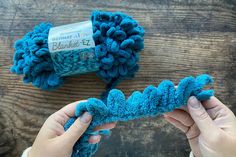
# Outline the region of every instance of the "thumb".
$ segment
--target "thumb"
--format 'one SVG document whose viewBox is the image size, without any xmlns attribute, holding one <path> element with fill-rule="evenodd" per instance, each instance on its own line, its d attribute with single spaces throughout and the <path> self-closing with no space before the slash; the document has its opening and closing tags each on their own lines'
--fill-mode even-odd
<svg viewBox="0 0 236 157">
<path fill-rule="evenodd" d="M 214 124 L 212 119 L 210 117 L 201 103 L 201 102 L 196 99 L 197 98 L 193 96 L 189 98 L 187 106 L 190 114 L 193 119 L 201 132 L 204 137 L 208 137 L 211 134 L 217 130 L 217 128 Z"/>
<path fill-rule="evenodd" d="M 63 141 L 68 144 L 72 144 L 72 147 L 76 142 L 80 137 L 81 137 L 88 127 L 92 119 L 91 113 L 90 115 L 88 112 L 84 112 L 86 113 L 82 113 L 84 114 L 75 120 L 75 121 L 70 127 L 64 134 L 63 133 L 61 137 L 62 141 Z"/>
</svg>

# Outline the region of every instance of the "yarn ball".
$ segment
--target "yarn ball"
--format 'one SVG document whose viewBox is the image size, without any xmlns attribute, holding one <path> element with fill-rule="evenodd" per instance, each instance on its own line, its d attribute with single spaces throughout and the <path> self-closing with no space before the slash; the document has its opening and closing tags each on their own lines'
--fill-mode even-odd
<svg viewBox="0 0 236 157">
<path fill-rule="evenodd" d="M 109 88 L 113 88 L 117 83 L 126 78 L 132 78 L 138 70 L 139 53 L 144 47 L 144 29 L 132 17 L 120 12 L 113 12 L 94 11 L 91 15 L 91 19 L 93 27 L 93 38 L 95 42 L 95 54 L 100 64 L 99 70 L 95 73 L 105 81 Z M 21 39 L 16 41 L 14 46 L 15 52 L 13 60 L 13 65 L 11 68 L 11 72 L 21 75 L 22 74 L 24 75 L 23 80 L 24 83 L 28 83 L 32 82 L 33 86 L 47 90 L 59 87 L 64 81 L 66 77 L 60 77 L 56 74 L 48 47 L 48 39 L 49 29 L 54 26 L 50 23 L 42 23 L 34 27 L 33 31 L 29 32 Z M 70 63 L 70 60 L 62 58 L 62 61 Z M 75 54 L 76 50 L 72 50 L 70 54 Z M 76 64 L 72 66 L 81 66 Z"/>
<path fill-rule="evenodd" d="M 87 141 L 91 135 L 98 134 L 109 134 L 108 130 L 93 132 L 95 127 L 103 124 L 108 123 L 120 121 L 127 121 L 140 118 L 147 117 L 154 117 L 163 113 L 170 112 L 187 104 L 187 102 L 190 96 L 194 96 L 200 101 L 206 100 L 213 96 L 214 92 L 212 89 L 204 90 L 205 86 L 210 84 L 214 81 L 210 76 L 206 74 L 202 74 L 195 78 L 191 76 L 185 78 L 181 80 L 176 89 L 173 82 L 166 80 L 162 81 L 157 87 L 150 85 L 145 88 L 143 92 L 135 91 L 126 99 L 124 94 L 121 90 L 113 89 L 109 92 L 107 99 L 106 104 L 102 101 L 98 99 L 94 98 L 89 98 L 86 102 L 82 102 L 77 105 L 75 112 L 75 117 L 68 120 L 64 127 L 66 131 L 73 123 L 78 117 L 86 111 L 90 113 L 93 117 L 92 121 L 89 127 L 79 140 L 75 143 L 73 150 L 72 157 L 90 157 L 95 153 L 98 148 L 98 144 L 91 144 Z"/>
</svg>

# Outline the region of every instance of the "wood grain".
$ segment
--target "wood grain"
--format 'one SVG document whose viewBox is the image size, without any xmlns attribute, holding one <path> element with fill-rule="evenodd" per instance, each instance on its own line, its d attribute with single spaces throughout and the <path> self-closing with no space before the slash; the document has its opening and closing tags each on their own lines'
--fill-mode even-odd
<svg viewBox="0 0 236 157">
<path fill-rule="evenodd" d="M 134 79 L 124 81 L 117 87 L 124 91 L 127 96 L 134 90 L 141 90 L 145 87 L 150 84 L 156 85 L 164 79 L 170 79 L 176 83 L 182 78 L 189 75 L 197 75 L 203 73 L 207 73 L 213 76 L 215 80 L 214 87 L 216 91 L 216 95 L 236 113 L 236 16 L 236 2 L 233 0 L 217 0 L 211 1 L 195 0 L 191 1 L 179 0 L 166 1 L 160 0 L 151 1 L 147 0 L 134 0 L 126 1 L 122 0 L 96 1 L 89 0 L 85 1 L 79 0 L 1 0 L 0 3 L 0 157 L 18 157 L 26 147 L 31 146 L 33 141 L 45 119 L 51 114 L 63 106 L 73 101 L 84 99 L 91 97 L 98 97 L 105 87 L 104 83 L 93 74 L 89 74 L 74 78 L 68 78 L 63 87 L 51 92 L 43 91 L 22 83 L 22 77 L 10 73 L 9 69 L 12 63 L 12 59 L 14 51 L 12 47 L 15 41 L 20 38 L 29 31 L 36 25 L 43 21 L 47 21 L 51 22 L 55 25 L 59 25 L 88 20 L 90 14 L 93 9 L 112 11 L 120 11 L 125 12 L 137 19 L 146 30 L 145 41 L 145 50 L 141 53 L 140 70 Z M 127 123 L 120 123 L 109 138 L 104 138 L 101 147 L 95 156 L 99 156 L 132 157 L 136 156 L 143 157 L 177 157 L 187 156 L 190 150 L 184 135 L 168 124 L 161 118 L 145 119 L 137 120 Z"/>
</svg>

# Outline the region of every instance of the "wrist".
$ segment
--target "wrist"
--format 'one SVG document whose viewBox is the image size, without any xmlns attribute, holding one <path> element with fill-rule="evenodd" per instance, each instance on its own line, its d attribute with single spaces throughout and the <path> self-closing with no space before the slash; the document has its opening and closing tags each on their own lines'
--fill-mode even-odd
<svg viewBox="0 0 236 157">
<path fill-rule="evenodd" d="M 189 157 L 194 157 L 194 155 L 192 151 L 191 150 Z"/>
<path fill-rule="evenodd" d="M 29 157 L 29 153 L 31 149 L 31 147 L 30 147 L 26 149 L 25 149 L 21 157 Z"/>
</svg>

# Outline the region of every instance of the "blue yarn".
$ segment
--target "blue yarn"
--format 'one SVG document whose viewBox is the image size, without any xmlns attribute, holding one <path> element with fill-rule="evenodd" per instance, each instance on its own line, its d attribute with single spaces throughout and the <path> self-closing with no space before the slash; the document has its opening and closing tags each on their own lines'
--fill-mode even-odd
<svg viewBox="0 0 236 157">
<path fill-rule="evenodd" d="M 210 84 L 214 81 L 210 76 L 206 74 L 202 74 L 195 78 L 190 76 L 185 78 L 181 80 L 176 90 L 174 85 L 171 81 L 167 80 L 162 81 L 157 87 L 150 85 L 144 89 L 142 93 L 138 91 L 133 92 L 126 101 L 125 95 L 119 90 L 113 89 L 109 92 L 106 103 L 98 99 L 94 98 L 89 98 L 87 102 L 82 102 L 76 107 L 75 116 L 68 121 L 64 127 L 66 131 L 80 115 L 86 111 L 90 113 L 93 117 L 92 121 L 89 127 L 80 139 L 75 143 L 73 150 L 72 157 L 90 157 L 95 153 L 98 148 L 98 144 L 91 144 L 87 142 L 90 136 L 95 134 L 99 134 L 99 132 L 93 132 L 95 127 L 106 123 L 121 121 L 127 121 L 140 118 L 147 117 L 153 117 L 164 113 L 169 112 L 186 104 L 190 96 L 196 96 L 198 100 L 202 101 L 210 98 L 214 94 L 214 90 L 204 90 L 205 86 Z"/>
<path fill-rule="evenodd" d="M 94 11 L 91 15 L 91 19 L 93 27 L 93 38 L 95 42 L 95 54 L 98 59 L 99 65 L 99 70 L 95 73 L 106 82 L 108 89 L 112 89 L 122 80 L 126 78 L 132 78 L 138 69 L 139 52 L 144 48 L 144 42 L 143 38 L 144 34 L 144 30 L 132 17 L 120 12 L 113 12 Z M 54 67 L 59 71 L 77 69 L 78 67 L 82 70 L 86 71 L 85 65 L 91 65 L 90 69 L 96 69 L 96 67 L 92 67 L 93 63 L 82 62 L 81 64 L 75 64 L 71 66 L 70 62 L 77 63 L 79 50 L 70 51 L 62 55 L 58 54 L 56 61 L 53 64 L 48 47 L 48 37 L 49 29 L 54 26 L 50 23 L 42 23 L 34 27 L 33 31 L 29 32 L 21 39 L 14 44 L 15 52 L 13 61 L 14 63 L 11 68 L 11 72 L 24 75 L 23 82 L 28 83 L 32 82 L 33 85 L 39 88 L 47 90 L 57 88 L 63 84 L 65 77 L 59 77 L 56 73 Z"/>
</svg>

